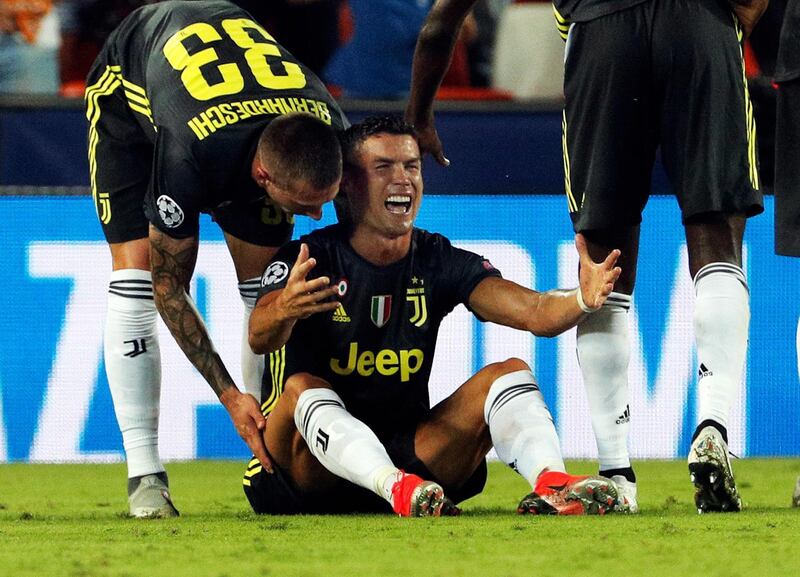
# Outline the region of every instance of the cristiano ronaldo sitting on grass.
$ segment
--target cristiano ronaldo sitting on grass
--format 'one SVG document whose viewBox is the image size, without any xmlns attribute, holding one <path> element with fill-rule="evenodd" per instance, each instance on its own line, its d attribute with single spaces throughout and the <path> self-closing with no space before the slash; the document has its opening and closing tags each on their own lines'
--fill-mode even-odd
<svg viewBox="0 0 800 577">
<path fill-rule="evenodd" d="M 553 421 L 529 365 L 516 357 L 484 367 L 437 406 L 430 408 L 428 384 L 440 322 L 457 304 L 464 304 L 480 319 L 551 337 L 570 329 L 603 304 L 619 274 L 617 250 L 599 265 L 590 260 L 582 236 L 575 237 L 580 259 L 580 287 L 572 290 L 533 291 L 507 280 L 482 256 L 453 247 L 445 237 L 413 227 L 423 196 L 420 149 L 413 128 L 397 117 L 380 117 L 353 126 L 342 134 L 344 173 L 337 207 L 341 221 L 282 247 L 263 274 L 260 294 L 249 324 L 249 341 L 255 353 L 269 353 L 263 384 L 263 411 L 268 414 L 264 438 L 271 462 L 252 460 L 243 480 L 245 492 L 255 512 L 277 514 L 310 513 L 391 512 L 404 516 L 457 514 L 456 504 L 482 491 L 486 478 L 486 455 L 494 445 L 499 457 L 527 479 L 533 490 L 519 503 L 518 513 L 549 514 L 600 514 L 625 508 L 612 481 L 602 477 L 577 477 L 566 474 Z"/>
</svg>

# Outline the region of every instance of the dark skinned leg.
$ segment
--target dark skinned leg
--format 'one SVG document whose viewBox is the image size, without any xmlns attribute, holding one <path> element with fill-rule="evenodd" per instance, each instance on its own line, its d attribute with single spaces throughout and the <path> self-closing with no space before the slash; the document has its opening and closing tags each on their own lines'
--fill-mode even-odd
<svg viewBox="0 0 800 577">
<path fill-rule="evenodd" d="M 728 453 L 726 425 L 730 406 L 737 394 L 746 355 L 749 306 L 745 279 L 742 272 L 742 243 L 746 219 L 743 214 L 710 213 L 689 219 L 685 224 L 690 272 L 695 282 L 696 297 L 695 301 L 694 322 L 699 367 L 698 398 L 698 424 L 693 436 L 688 459 L 690 477 L 695 486 L 695 503 L 699 512 L 714 511 L 737 511 L 741 509 L 741 501 L 734 479 Z"/>
<path fill-rule="evenodd" d="M 735 214 L 725 215 L 717 213 L 712 213 L 690 219 L 684 224 L 686 236 L 689 260 L 690 275 L 693 279 L 703 266 L 713 262 L 722 262 L 742 266 L 742 246 L 746 217 L 742 214 Z"/>
<path fill-rule="evenodd" d="M 590 256 L 596 263 L 604 260 L 613 249 L 619 249 L 621 254 L 617 264 L 622 268 L 621 274 L 615 285 L 614 291 L 631 295 L 635 285 L 638 255 L 640 231 L 639 224 L 628 227 L 621 227 L 613 230 L 609 229 L 600 229 L 583 231 L 584 238 L 586 238 Z"/>
<path fill-rule="evenodd" d="M 636 477 L 630 464 L 627 446 L 628 425 L 625 417 L 630 408 L 627 375 L 630 353 L 628 339 L 626 306 L 619 302 L 614 307 L 609 304 L 593 315 L 589 316 L 577 330 L 577 350 L 598 449 L 600 474 L 608 477 L 623 476 L 628 483 L 635 483 Z M 622 272 L 614 288 L 615 293 L 631 295 L 634 289 L 636 279 L 640 228 L 639 224 L 615 229 L 591 230 L 584 233 L 592 260 L 601 261 L 615 248 L 621 251 L 619 262 Z M 629 499 L 635 500 L 632 487 Z"/>
</svg>

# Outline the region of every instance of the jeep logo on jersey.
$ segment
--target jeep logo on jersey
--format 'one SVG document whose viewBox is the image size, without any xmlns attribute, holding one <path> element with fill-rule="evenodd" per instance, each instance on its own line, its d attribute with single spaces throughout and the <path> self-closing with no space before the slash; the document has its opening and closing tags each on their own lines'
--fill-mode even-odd
<svg viewBox="0 0 800 577">
<path fill-rule="evenodd" d="M 275 284 L 286 278 L 289 272 L 289 268 L 287 264 L 281 261 L 276 261 L 269 265 L 262 276 L 261 281 L 261 286 L 264 287 Z"/>
<path fill-rule="evenodd" d="M 381 295 L 379 296 L 372 296 L 371 303 L 370 317 L 373 323 L 379 328 L 383 327 L 388 321 L 390 316 L 392 299 L 391 295 Z"/>
<path fill-rule="evenodd" d="M 180 207 L 173 199 L 166 195 L 161 195 L 156 202 L 160 218 L 167 228 L 174 228 L 180 226 L 184 219 L 184 212 Z"/>
<path fill-rule="evenodd" d="M 401 382 L 406 382 L 410 380 L 410 376 L 419 371 L 423 363 L 424 355 L 422 350 L 416 349 L 395 351 L 390 349 L 384 349 L 377 352 L 366 350 L 359 353 L 357 342 L 351 342 L 349 349 L 347 363 L 344 367 L 338 358 L 330 359 L 330 367 L 333 372 L 339 375 L 346 376 L 356 371 L 359 376 L 369 377 L 376 371 L 383 376 L 391 376 L 399 372 Z"/>
</svg>

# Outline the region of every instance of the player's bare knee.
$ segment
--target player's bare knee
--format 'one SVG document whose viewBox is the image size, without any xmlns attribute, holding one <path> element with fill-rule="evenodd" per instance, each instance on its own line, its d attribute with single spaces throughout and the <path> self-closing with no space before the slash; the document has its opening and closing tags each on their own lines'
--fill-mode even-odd
<svg viewBox="0 0 800 577">
<path fill-rule="evenodd" d="M 497 373 L 495 379 L 512 372 L 523 370 L 530 370 L 528 363 L 521 359 L 513 357 L 500 362 L 494 363 L 488 366 L 495 368 L 494 369 Z"/>
<path fill-rule="evenodd" d="M 486 366 L 483 370 L 486 371 L 486 378 L 481 381 L 484 386 L 484 392 L 488 393 L 489 389 L 497 379 L 507 374 L 525 370 L 530 371 L 529 365 L 524 360 L 513 357 L 503 361 L 492 363 Z"/>
<path fill-rule="evenodd" d="M 296 373 L 287 379 L 285 385 L 284 390 L 281 396 L 281 401 L 290 403 L 291 407 L 295 407 L 300 396 L 306 390 L 318 388 L 331 388 L 329 383 L 324 380 L 309 373 Z"/>
<path fill-rule="evenodd" d="M 150 246 L 149 239 L 147 237 L 118 243 L 111 243 L 109 246 L 112 259 L 113 270 L 134 269 L 149 271 L 151 269 L 150 254 Z"/>
</svg>

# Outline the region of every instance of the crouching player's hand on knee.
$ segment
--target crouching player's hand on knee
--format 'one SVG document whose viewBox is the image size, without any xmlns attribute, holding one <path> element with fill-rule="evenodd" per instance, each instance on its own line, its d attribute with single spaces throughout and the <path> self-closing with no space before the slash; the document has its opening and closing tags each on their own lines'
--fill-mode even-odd
<svg viewBox="0 0 800 577">
<path fill-rule="evenodd" d="M 272 463 L 267 451 L 263 435 L 263 431 L 266 425 L 266 420 L 261 412 L 259 404 L 255 397 L 250 394 L 241 392 L 235 387 L 230 387 L 223 392 L 220 399 L 227 410 L 238 433 L 247 444 L 254 455 L 261 463 L 265 470 L 272 473 Z"/>
</svg>

